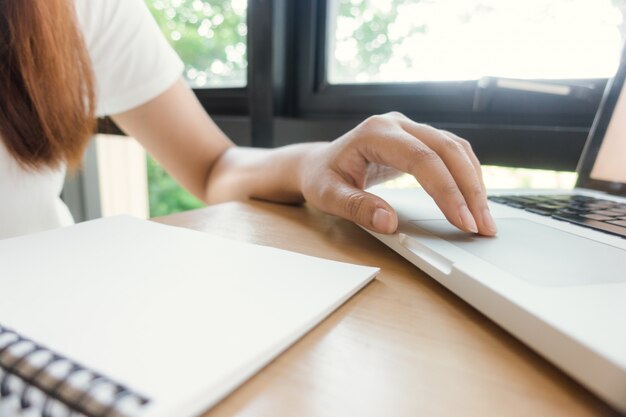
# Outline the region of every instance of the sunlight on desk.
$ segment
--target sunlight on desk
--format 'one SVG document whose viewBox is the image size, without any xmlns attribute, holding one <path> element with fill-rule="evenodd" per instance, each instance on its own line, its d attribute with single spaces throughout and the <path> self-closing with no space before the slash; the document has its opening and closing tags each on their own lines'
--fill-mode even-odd
<svg viewBox="0 0 626 417">
<path fill-rule="evenodd" d="M 531 169 L 491 166 L 483 166 L 482 170 L 485 184 L 488 189 L 519 189 L 526 188 L 549 189 L 561 189 L 566 190 L 574 188 L 576 181 L 578 175 L 574 172 L 569 172 Z M 412 176 L 407 174 L 393 180 L 388 181 L 383 185 L 389 188 L 412 188 L 420 186 Z"/>
</svg>

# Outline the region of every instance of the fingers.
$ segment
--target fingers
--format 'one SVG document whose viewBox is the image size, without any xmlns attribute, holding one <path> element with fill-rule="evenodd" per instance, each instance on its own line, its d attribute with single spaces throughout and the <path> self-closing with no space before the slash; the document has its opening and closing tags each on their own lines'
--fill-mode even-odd
<svg viewBox="0 0 626 417">
<path fill-rule="evenodd" d="M 375 152 L 365 156 L 377 163 L 387 164 L 412 175 L 421 183 L 427 193 L 431 195 L 447 219 L 454 225 L 460 229 L 468 232 L 477 233 L 478 227 L 454 179 L 445 164 L 435 151 L 431 149 L 413 136 L 398 127 L 392 134 L 394 141 L 393 146 L 389 146 L 389 140 L 373 139 L 375 143 L 368 147 L 372 150 L 380 148 L 384 152 Z"/>
<path fill-rule="evenodd" d="M 470 144 L 467 140 L 463 139 L 451 132 L 443 130 L 439 130 L 443 133 L 463 146 L 465 151 L 473 165 L 478 176 L 483 190 L 486 195 L 486 189 L 483 178 L 481 165 Z"/>
<path fill-rule="evenodd" d="M 489 211 L 479 163 L 468 154 L 463 142 L 429 126 L 418 124 L 399 114 L 393 114 L 381 117 L 393 117 L 397 122 L 397 127 L 387 123 L 386 134 L 369 136 L 369 144 L 363 148 L 369 154 L 365 156 L 374 162 L 385 164 L 412 174 L 432 197 L 450 222 L 464 231 L 492 235 L 498 231 Z"/>
<path fill-rule="evenodd" d="M 456 140 L 446 133 L 426 125 L 421 125 L 407 119 L 401 123 L 402 127 L 412 135 L 418 138 L 437 153 L 442 159 L 455 181 L 467 204 L 478 227 L 478 232 L 487 235 L 494 235 L 498 232 L 489 209 L 485 189 L 479 164 L 474 163 L 460 139 Z"/>
<path fill-rule="evenodd" d="M 366 192 L 347 183 L 342 177 L 336 174 L 329 174 L 329 178 L 321 179 L 322 185 L 317 188 L 317 195 L 315 199 L 319 208 L 331 214 L 347 219 L 376 232 L 387 234 L 393 233 L 397 230 L 398 221 L 395 212 L 390 205 L 380 198 L 372 194 Z"/>
</svg>

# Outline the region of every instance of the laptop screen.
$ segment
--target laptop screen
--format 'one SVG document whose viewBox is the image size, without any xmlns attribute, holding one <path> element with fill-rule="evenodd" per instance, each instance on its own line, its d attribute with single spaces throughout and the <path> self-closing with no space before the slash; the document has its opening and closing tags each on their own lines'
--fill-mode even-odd
<svg viewBox="0 0 626 417">
<path fill-rule="evenodd" d="M 590 175 L 592 179 L 612 182 L 626 183 L 626 85 L 620 90 L 622 90 L 609 122 L 606 132 L 591 171 Z"/>
<path fill-rule="evenodd" d="M 608 192 L 621 195 L 626 195 L 626 86 L 625 82 L 626 74 L 626 48 L 620 66 L 614 78 L 609 82 L 593 124 L 580 161 L 578 169 L 579 178 L 576 187 L 585 188 Z"/>
</svg>

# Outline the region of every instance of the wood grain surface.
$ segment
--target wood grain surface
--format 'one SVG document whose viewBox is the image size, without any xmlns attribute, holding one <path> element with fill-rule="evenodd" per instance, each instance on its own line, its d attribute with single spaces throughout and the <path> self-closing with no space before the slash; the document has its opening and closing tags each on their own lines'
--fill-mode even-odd
<svg viewBox="0 0 626 417">
<path fill-rule="evenodd" d="M 353 224 L 306 207 L 296 207 L 251 201 L 223 204 L 154 220 L 164 223 L 189 228 L 243 241 L 265 245 L 335 260 L 381 267 L 381 272 L 375 280 L 273 362 L 207 413 L 206 417 L 229 416 L 305 417 L 310 416 L 340 417 L 365 416 L 576 416 L 618 415 L 614 411 L 574 381 L 390 249 Z M 220 253 L 206 253 L 208 262 Z"/>
</svg>

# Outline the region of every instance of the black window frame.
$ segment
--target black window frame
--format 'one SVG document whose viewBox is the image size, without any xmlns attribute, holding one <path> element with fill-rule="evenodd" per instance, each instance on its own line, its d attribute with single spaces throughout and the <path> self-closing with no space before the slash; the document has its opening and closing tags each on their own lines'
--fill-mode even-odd
<svg viewBox="0 0 626 417">
<path fill-rule="evenodd" d="M 328 28 L 328 0 L 299 0 L 296 6 L 296 33 L 299 45 L 298 60 L 298 82 L 297 117 L 304 119 L 346 119 L 357 120 L 372 114 L 399 111 L 415 120 L 453 131 L 470 140 L 483 163 L 501 165 L 574 171 L 608 79 L 544 80 L 532 80 L 536 82 L 571 86 L 574 93 L 566 97 L 526 91 L 481 88 L 480 81 L 356 84 L 330 84 L 326 76 Z M 479 94 L 486 105 L 476 106 Z"/>
<path fill-rule="evenodd" d="M 606 84 L 607 79 L 539 80 L 535 81 L 555 84 L 572 85 L 585 90 L 588 94 L 573 94 L 567 97 L 553 96 L 540 93 L 517 91 L 495 91 L 492 95 L 493 104 L 489 110 L 473 111 L 479 80 L 434 82 L 430 81 L 398 83 L 350 84 L 331 84 L 326 77 L 328 38 L 328 0 L 301 0 L 297 2 L 300 9 L 297 15 L 304 19 L 298 25 L 300 32 L 301 45 L 299 57 L 303 75 L 300 80 L 300 95 L 299 106 L 301 115 L 339 114 L 344 115 L 362 115 L 377 111 L 389 111 L 394 110 L 443 122 L 472 123 L 500 123 L 515 124 L 516 122 L 565 126 L 590 126 Z"/>
<path fill-rule="evenodd" d="M 249 114 L 249 102 L 248 98 L 249 92 L 249 88 L 247 85 L 244 87 L 218 88 L 193 88 L 194 93 L 207 112 L 212 115 L 244 116 Z"/>
<path fill-rule="evenodd" d="M 484 164 L 574 171 L 582 151 L 607 81 L 600 79 L 535 81 L 571 85 L 576 93 L 566 97 L 523 91 L 489 88 L 476 81 L 359 84 L 331 85 L 326 78 L 328 0 L 248 0 L 247 20 L 248 26 L 247 45 L 248 67 L 246 88 L 195 88 L 194 92 L 206 110 L 235 142 L 241 145 L 269 147 L 314 140 L 333 140 L 370 115 L 398 110 L 417 121 L 452 131 L 469 140 Z"/>
</svg>

